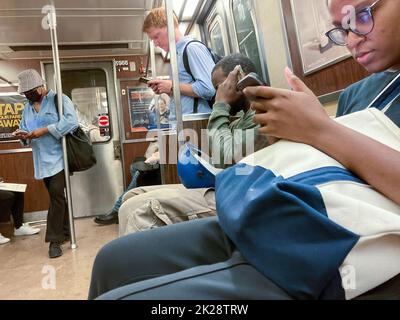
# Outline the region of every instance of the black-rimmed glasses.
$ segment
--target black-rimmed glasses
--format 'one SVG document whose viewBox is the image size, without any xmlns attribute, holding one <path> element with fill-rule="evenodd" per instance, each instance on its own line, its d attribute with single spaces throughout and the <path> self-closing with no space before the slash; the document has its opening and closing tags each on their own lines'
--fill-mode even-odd
<svg viewBox="0 0 400 320">
<path fill-rule="evenodd" d="M 348 35 L 350 31 L 356 34 L 365 36 L 372 32 L 374 28 L 374 22 L 373 13 L 378 3 L 382 0 L 377 0 L 372 4 L 356 12 L 355 17 L 351 19 L 348 23 L 348 28 L 338 27 L 332 29 L 328 31 L 325 35 L 334 43 L 341 46 L 346 46 L 348 42 Z M 353 22 L 352 19 L 356 19 Z"/>
</svg>

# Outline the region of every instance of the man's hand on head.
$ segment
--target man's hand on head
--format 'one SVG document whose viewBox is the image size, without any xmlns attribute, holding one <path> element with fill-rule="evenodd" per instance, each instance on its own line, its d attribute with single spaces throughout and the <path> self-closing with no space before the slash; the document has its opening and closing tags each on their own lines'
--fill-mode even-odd
<svg viewBox="0 0 400 320">
<path fill-rule="evenodd" d="M 238 91 L 237 92 L 236 86 L 237 84 L 238 74 L 240 66 L 237 66 L 228 76 L 224 82 L 218 86 L 215 100 L 216 102 L 225 103 L 232 105 L 232 104 L 240 99 L 242 95 L 242 92 Z"/>
</svg>

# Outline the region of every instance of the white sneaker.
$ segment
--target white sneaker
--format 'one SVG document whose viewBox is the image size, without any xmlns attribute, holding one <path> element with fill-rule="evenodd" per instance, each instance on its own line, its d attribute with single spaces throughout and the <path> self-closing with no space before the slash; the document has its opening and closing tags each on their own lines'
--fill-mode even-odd
<svg viewBox="0 0 400 320">
<path fill-rule="evenodd" d="M 10 239 L 5 237 L 0 233 L 0 245 L 3 244 L 10 242 Z"/>
<path fill-rule="evenodd" d="M 32 235 L 36 234 L 40 232 L 40 229 L 31 227 L 27 224 L 23 224 L 20 228 L 16 229 L 14 229 L 14 235 L 17 236 Z"/>
</svg>

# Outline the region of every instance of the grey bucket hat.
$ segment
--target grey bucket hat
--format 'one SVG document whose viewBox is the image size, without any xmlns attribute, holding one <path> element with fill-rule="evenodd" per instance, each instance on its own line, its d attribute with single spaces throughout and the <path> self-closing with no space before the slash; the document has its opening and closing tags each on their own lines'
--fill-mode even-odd
<svg viewBox="0 0 400 320">
<path fill-rule="evenodd" d="M 45 82 L 37 71 L 33 69 L 27 69 L 18 74 L 19 84 L 18 93 L 23 93 L 29 91 L 33 89 L 41 86 L 45 84 Z"/>
</svg>

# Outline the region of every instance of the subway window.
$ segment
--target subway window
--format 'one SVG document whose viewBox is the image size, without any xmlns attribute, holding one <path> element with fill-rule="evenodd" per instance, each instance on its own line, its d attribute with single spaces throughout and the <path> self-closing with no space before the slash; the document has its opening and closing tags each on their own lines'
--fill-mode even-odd
<svg viewBox="0 0 400 320">
<path fill-rule="evenodd" d="M 256 67 L 259 75 L 263 75 L 261 63 L 260 53 L 259 51 L 257 37 L 254 24 L 251 13 L 251 6 L 250 1 L 246 0 L 232 0 L 231 5 L 232 15 L 234 20 L 236 33 L 239 46 L 240 53 L 245 55 L 252 60 Z"/>
<path fill-rule="evenodd" d="M 108 142 L 111 138 L 111 128 L 107 92 L 107 81 L 105 71 L 100 69 L 90 69 L 88 70 L 68 70 L 62 71 L 63 87 L 64 93 L 71 97 L 75 107 L 79 123 L 82 128 L 89 136 L 93 143 L 101 143 Z"/>
<path fill-rule="evenodd" d="M 210 27 L 209 31 L 210 37 L 210 45 L 214 52 L 220 56 L 223 57 L 227 55 L 225 42 L 226 44 L 226 37 L 224 37 L 221 25 L 222 25 L 222 20 L 220 16 L 217 16 L 214 20 Z"/>
</svg>

